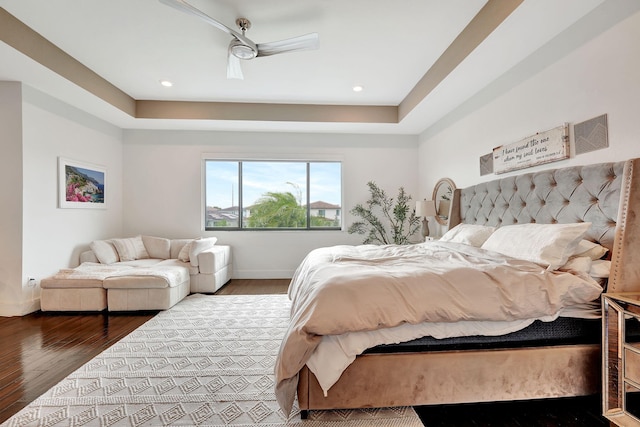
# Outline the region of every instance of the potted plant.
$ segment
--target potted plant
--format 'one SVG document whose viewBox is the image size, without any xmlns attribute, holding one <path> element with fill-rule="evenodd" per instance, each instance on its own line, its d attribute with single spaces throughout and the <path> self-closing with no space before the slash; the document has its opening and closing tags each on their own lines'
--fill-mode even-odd
<svg viewBox="0 0 640 427">
<path fill-rule="evenodd" d="M 411 203 L 412 197 L 405 192 L 404 188 L 400 186 L 397 198 L 388 197 L 385 191 L 372 181 L 367 183 L 371 195 L 364 205 L 358 204 L 349 212 L 360 219 L 349 226 L 348 233 L 366 235 L 363 244 L 395 244 L 399 245 L 411 243 L 410 239 L 420 227 L 420 219 L 416 215 Z M 378 218 L 378 214 L 382 214 L 382 218 Z"/>
</svg>

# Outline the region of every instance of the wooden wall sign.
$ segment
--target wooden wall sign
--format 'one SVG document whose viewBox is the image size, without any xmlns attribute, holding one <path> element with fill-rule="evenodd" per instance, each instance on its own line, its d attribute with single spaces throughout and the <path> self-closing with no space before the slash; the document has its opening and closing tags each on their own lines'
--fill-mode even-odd
<svg viewBox="0 0 640 427">
<path fill-rule="evenodd" d="M 497 147 L 493 149 L 493 169 L 494 173 L 498 174 L 570 158 L 568 125 L 566 124 L 544 132 L 539 133 L 510 144 Z"/>
</svg>

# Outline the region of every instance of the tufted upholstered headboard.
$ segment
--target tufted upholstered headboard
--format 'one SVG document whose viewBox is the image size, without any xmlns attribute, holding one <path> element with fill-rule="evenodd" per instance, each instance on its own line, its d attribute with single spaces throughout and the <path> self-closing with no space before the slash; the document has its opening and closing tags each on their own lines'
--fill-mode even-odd
<svg viewBox="0 0 640 427">
<path fill-rule="evenodd" d="M 626 161 L 560 168 L 507 177 L 456 190 L 454 194 L 450 227 L 463 223 L 490 225 L 495 227 L 520 223 L 563 223 L 592 222 L 586 237 L 610 249 L 612 264 L 612 270 L 609 282 L 609 291 L 640 290 L 640 189 L 640 158 Z"/>
</svg>

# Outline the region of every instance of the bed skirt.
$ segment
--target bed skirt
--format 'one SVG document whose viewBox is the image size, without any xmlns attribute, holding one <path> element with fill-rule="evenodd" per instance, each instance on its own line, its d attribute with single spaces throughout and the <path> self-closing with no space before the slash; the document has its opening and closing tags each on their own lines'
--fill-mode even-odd
<svg viewBox="0 0 640 427">
<path fill-rule="evenodd" d="M 347 369 L 325 397 L 321 388 L 315 377 L 305 366 L 300 373 L 298 388 L 298 402 L 302 411 L 328 409 L 381 407 L 520 400 L 590 395 L 599 392 L 601 383 L 600 344 L 595 344 L 490 350 L 442 351 L 430 353 L 374 354 L 360 355 Z"/>
</svg>

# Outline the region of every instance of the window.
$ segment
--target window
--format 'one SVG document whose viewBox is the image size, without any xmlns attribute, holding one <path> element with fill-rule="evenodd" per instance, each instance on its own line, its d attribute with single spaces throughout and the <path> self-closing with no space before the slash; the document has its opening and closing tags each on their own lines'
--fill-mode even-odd
<svg viewBox="0 0 640 427">
<path fill-rule="evenodd" d="M 205 160 L 205 230 L 236 229 L 258 229 L 262 230 L 277 229 L 299 230 L 320 229 L 341 229 L 341 162 L 264 161 Z"/>
</svg>

